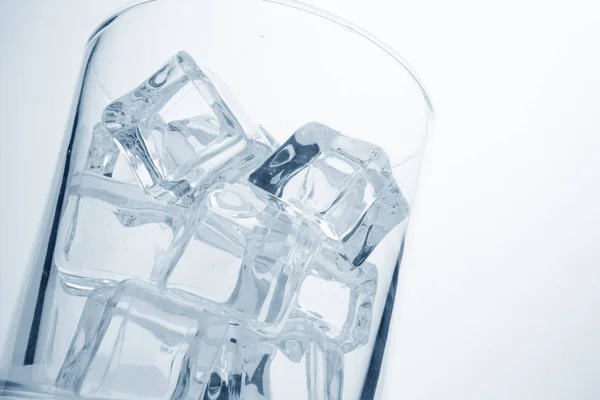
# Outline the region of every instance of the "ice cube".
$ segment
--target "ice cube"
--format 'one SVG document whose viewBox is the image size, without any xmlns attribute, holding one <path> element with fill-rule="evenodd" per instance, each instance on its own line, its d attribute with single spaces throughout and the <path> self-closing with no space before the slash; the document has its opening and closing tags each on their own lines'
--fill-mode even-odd
<svg viewBox="0 0 600 400">
<path fill-rule="evenodd" d="M 220 89 L 213 82 L 219 80 L 209 72 L 201 70 L 187 53 L 179 52 L 143 83 L 131 92 L 113 102 L 104 110 L 102 120 L 106 128 L 124 152 L 140 184 L 148 194 L 161 201 L 189 205 L 198 193 L 216 181 L 223 180 L 233 182 L 246 175 L 264 160 L 271 151 L 268 141 L 256 127 L 251 124 L 241 110 L 236 110 L 235 115 L 229 106 L 230 101 L 222 97 Z"/>
<path fill-rule="evenodd" d="M 180 235 L 183 239 L 175 244 L 180 250 L 172 252 L 175 256 L 164 260 L 155 280 L 163 281 L 167 290 L 191 300 L 202 299 L 214 305 L 215 311 L 223 313 L 256 331 L 268 335 L 274 335 L 281 328 L 295 301 L 299 287 L 307 273 L 312 257 L 320 243 L 320 230 L 315 224 L 308 221 L 292 207 L 267 193 L 250 185 L 219 183 L 213 186 L 199 207 L 203 209 L 202 223 L 193 232 L 199 239 L 190 240 L 190 232 Z"/>
<path fill-rule="evenodd" d="M 304 316 L 327 337 L 335 341 L 347 353 L 367 343 L 372 326 L 372 315 L 373 303 L 377 288 L 377 269 L 375 265 L 368 263 L 363 263 L 358 269 L 358 274 L 354 277 L 348 276 L 348 280 L 340 280 L 339 275 L 330 274 L 331 269 L 323 266 L 325 261 L 319 258 L 314 264 L 314 268 L 302 284 L 297 302 L 296 314 Z"/>
<path fill-rule="evenodd" d="M 162 204 L 147 196 L 138 186 L 90 173 L 76 173 L 71 179 L 67 192 L 66 205 L 61 217 L 54 257 L 54 261 L 66 284 L 77 281 L 73 286 L 92 288 L 98 286 L 98 282 L 111 283 L 130 277 L 149 279 L 156 259 L 168 250 L 179 226 L 185 221 L 181 213 L 188 210 L 174 205 Z"/>
<path fill-rule="evenodd" d="M 72 390 L 82 396 L 96 396 L 109 399 L 198 399 L 203 392 L 216 357 L 227 330 L 228 321 L 200 309 L 189 307 L 161 294 L 155 286 L 134 280 L 125 280 L 115 287 L 108 287 L 96 290 L 89 296 L 75 336 L 56 382 L 56 386 Z"/>
<path fill-rule="evenodd" d="M 369 143 L 348 137 L 322 124 L 311 122 L 301 127 L 249 177 L 250 182 L 268 192 L 314 215 L 327 235 L 343 244 L 343 256 L 348 258 L 354 267 L 359 266 L 389 231 L 408 216 L 408 205 L 393 177 L 389 160 L 384 150 Z"/>
</svg>

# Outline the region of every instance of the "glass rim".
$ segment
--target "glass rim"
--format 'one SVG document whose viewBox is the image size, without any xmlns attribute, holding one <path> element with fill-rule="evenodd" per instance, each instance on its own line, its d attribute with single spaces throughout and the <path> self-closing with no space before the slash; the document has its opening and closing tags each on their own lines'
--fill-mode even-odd
<svg viewBox="0 0 600 400">
<path fill-rule="evenodd" d="M 276 4 L 295 9 L 329 21 L 342 27 L 349 31 L 362 37 L 385 52 L 392 58 L 407 72 L 418 87 L 422 94 L 426 105 L 430 123 L 435 123 L 435 111 L 428 91 L 423 83 L 414 70 L 406 60 L 400 56 L 398 52 L 381 40 L 366 30 L 355 24 L 335 14 L 315 6 L 310 5 L 298 0 L 253 0 L 253 1 Z M 164 0 L 134 0 L 134 4 L 127 5 L 116 10 L 108 17 L 95 29 L 86 42 L 86 46 L 90 45 L 110 24 L 120 16 L 133 9 L 144 5 L 150 3 Z M 426 137 L 431 135 L 431 126 L 426 133 Z"/>
</svg>

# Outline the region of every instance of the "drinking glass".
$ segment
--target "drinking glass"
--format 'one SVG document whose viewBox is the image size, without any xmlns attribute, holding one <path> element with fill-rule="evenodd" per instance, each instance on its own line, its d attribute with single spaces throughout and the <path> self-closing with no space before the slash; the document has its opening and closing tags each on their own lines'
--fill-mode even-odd
<svg viewBox="0 0 600 400">
<path fill-rule="evenodd" d="M 56 174 L 46 225 L 42 227 L 37 258 L 28 268 L 26 284 L 0 297 L 16 295 L 20 300 L 18 311 L 2 328 L 10 337 L 9 345 L 2 350 L 1 359 L 8 368 L 0 374 L 0 398 L 68 398 L 80 394 L 93 398 L 166 398 L 187 398 L 184 394 L 159 390 L 162 382 L 171 382 L 170 370 L 151 365 L 175 350 L 163 345 L 155 356 L 148 347 L 143 367 L 133 358 L 127 361 L 128 373 L 120 366 L 122 392 L 90 388 L 86 394 L 60 383 L 70 351 L 78 346 L 80 331 L 94 309 L 99 294 L 128 277 L 129 271 L 138 271 L 158 256 L 150 251 L 137 251 L 134 265 L 121 275 L 104 274 L 102 266 L 116 261 L 122 252 L 141 248 L 165 233 L 164 228 L 152 230 L 142 223 L 129 225 L 128 236 L 112 237 L 115 224 L 110 213 L 94 218 L 74 234 L 72 189 L 80 172 L 89 169 L 89 157 L 95 146 L 94 135 L 106 107 L 131 91 L 179 52 L 185 51 L 199 67 L 214 74 L 236 101 L 236 105 L 261 132 L 268 132 L 273 143 L 284 144 L 298 128 L 314 120 L 346 136 L 376 145 L 388 155 L 392 173 L 409 210 L 414 198 L 424 146 L 432 128 L 433 110 L 425 89 L 407 65 L 393 50 L 356 26 L 333 15 L 295 1 L 281 0 L 142 0 L 108 18 L 89 39 L 70 123 L 65 135 L 62 167 Z M 286 358 L 294 349 L 278 347 L 269 367 L 262 367 L 258 393 L 242 392 L 241 399 L 371 399 L 382 394 L 377 382 L 385 370 L 386 345 L 395 338 L 388 336 L 408 220 L 408 215 L 382 238 L 365 261 L 376 269 L 377 284 L 369 304 L 365 343 L 341 351 L 327 350 L 326 340 L 316 343 L 286 342 L 286 346 L 300 346 L 299 359 Z M 169 323 L 186 313 L 170 303 L 164 309 L 149 296 L 145 317 L 133 317 L 134 305 L 125 319 L 146 318 L 146 324 L 158 326 L 150 336 L 160 339 L 161 325 L 168 323 L 151 313 L 164 311 Z M 76 262 L 65 258 L 65 240 L 79 240 L 78 268 L 100 265 L 91 281 L 66 271 L 61 263 Z M 326 279 L 306 294 L 320 304 L 322 315 L 339 313 L 327 292 L 332 281 L 334 290 L 340 289 L 337 281 Z M 234 388 L 216 395 L 208 389 L 213 383 L 210 377 L 201 391 L 203 399 L 241 398 Z M 109 376 L 114 365 L 107 361 L 104 377 Z M 135 341 L 115 341 L 122 346 L 136 346 Z M 325 350 L 311 354 L 311 348 L 322 346 Z M 134 273 L 140 281 L 153 279 Z M 139 322 L 137 330 L 151 329 Z M 84 346 L 95 346 L 86 337 Z M 122 356 L 129 350 L 119 347 Z M 140 332 L 140 347 L 145 342 Z"/>
</svg>

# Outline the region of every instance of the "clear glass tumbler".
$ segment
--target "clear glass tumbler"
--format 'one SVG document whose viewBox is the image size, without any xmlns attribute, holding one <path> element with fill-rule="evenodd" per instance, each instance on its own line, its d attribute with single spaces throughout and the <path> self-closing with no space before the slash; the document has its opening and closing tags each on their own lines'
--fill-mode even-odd
<svg viewBox="0 0 600 400">
<path fill-rule="evenodd" d="M 357 27 L 330 14 L 290 0 L 155 0 L 139 2 L 107 19 L 90 38 L 64 146 L 64 168 L 58 172 L 38 259 L 29 267 L 18 313 L 2 328 L 12 338 L 0 357 L 8 369 L 0 373 L 0 398 L 67 398 L 74 397 L 124 399 L 369 399 L 376 398 L 392 314 L 407 225 L 426 139 L 431 129 L 433 111 L 425 89 L 404 62 L 386 46 Z M 196 114 L 178 114 L 179 91 L 168 92 L 170 86 L 193 83 L 207 106 L 196 111 L 193 101 L 183 108 Z M 173 183 L 187 150 L 204 156 L 195 173 Z M 361 209 L 367 210 L 360 221 L 352 220 Z M 344 223 L 356 225 L 350 231 L 340 228 Z M 264 149 L 276 153 L 265 161 Z M 179 142 L 186 143 L 161 159 Z M 315 219 L 302 217 L 312 208 Z M 360 252 L 352 241 L 360 235 Z M 231 150 L 244 145 L 242 154 Z M 290 173 L 292 167 L 305 172 Z"/>
</svg>

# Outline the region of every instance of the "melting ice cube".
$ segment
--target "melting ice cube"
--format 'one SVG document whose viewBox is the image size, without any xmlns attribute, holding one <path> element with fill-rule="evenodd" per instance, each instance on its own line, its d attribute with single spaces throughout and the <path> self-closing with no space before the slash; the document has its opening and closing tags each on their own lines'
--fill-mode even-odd
<svg viewBox="0 0 600 400">
<path fill-rule="evenodd" d="M 349 258 L 354 266 L 359 266 L 388 232 L 408 216 L 408 205 L 393 177 L 389 160 L 383 149 L 366 142 L 347 137 L 324 125 L 312 122 L 300 128 L 256 170 L 249 177 L 250 182 L 281 199 L 313 214 L 330 238 L 341 241 L 345 257 Z"/>
<path fill-rule="evenodd" d="M 110 399 L 198 399 L 203 392 L 211 370 L 227 329 L 228 321 L 202 310 L 189 307 L 162 295 L 156 287 L 134 280 L 125 280 L 115 287 L 106 287 L 92 292 L 87 301 L 78 328 L 56 382 L 57 386 L 72 390 L 84 397 L 93 396 Z"/>
<path fill-rule="evenodd" d="M 233 112 L 229 105 L 236 101 L 223 99 L 220 89 L 214 84 L 218 79 L 208 72 L 201 70 L 187 53 L 179 52 L 137 88 L 107 106 L 102 118 L 105 127 L 123 150 L 132 169 L 145 191 L 160 201 L 189 205 L 197 193 L 216 181 L 223 180 L 232 182 L 247 174 L 264 160 L 271 151 L 269 143 L 260 130 L 252 125 L 239 109 Z"/>
</svg>

